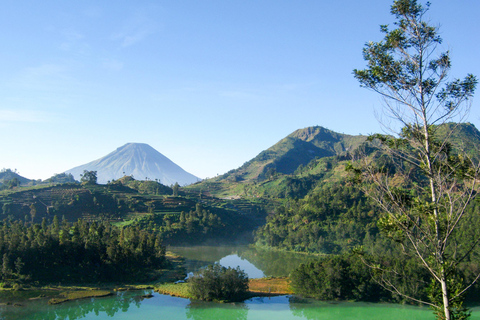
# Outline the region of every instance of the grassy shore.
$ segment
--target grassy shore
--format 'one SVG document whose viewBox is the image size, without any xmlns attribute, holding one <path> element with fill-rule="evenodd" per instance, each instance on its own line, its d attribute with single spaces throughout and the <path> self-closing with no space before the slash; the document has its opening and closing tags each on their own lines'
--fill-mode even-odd
<svg viewBox="0 0 480 320">
<path fill-rule="evenodd" d="M 283 295 L 293 294 L 294 293 L 290 286 L 290 282 L 288 277 L 284 277 L 278 278 L 270 277 L 268 278 L 250 279 L 249 284 L 249 289 L 250 293 L 254 295 L 262 294 Z"/>
<path fill-rule="evenodd" d="M 185 278 L 185 270 L 183 266 L 183 258 L 168 251 L 166 256 L 169 262 L 169 269 L 158 270 L 155 283 L 143 284 L 110 283 L 85 285 L 80 286 L 70 285 L 27 286 L 21 288 L 24 294 L 25 300 L 42 299 L 48 300 L 48 304 L 56 304 L 74 300 L 96 297 L 102 297 L 114 294 L 116 291 L 145 290 L 153 290 L 159 293 L 188 299 L 193 298 L 189 291 L 188 283 L 180 283 L 176 284 L 175 281 Z M 260 279 L 250 279 L 249 284 L 249 297 L 293 294 L 288 278 L 262 278 Z M 7 289 L 0 289 L 0 291 L 9 291 L 13 293 L 14 289 L 11 288 Z"/>
<path fill-rule="evenodd" d="M 165 283 L 156 286 L 155 291 L 161 294 L 163 294 L 177 297 L 188 298 L 193 298 L 189 291 L 189 288 L 187 283 L 177 283 L 179 284 L 171 283 Z"/>
<path fill-rule="evenodd" d="M 49 302 L 47 303 L 52 305 L 74 300 L 89 298 L 98 297 L 103 297 L 108 296 L 114 294 L 110 291 L 102 290 L 84 290 L 82 291 L 81 291 L 62 292 L 58 298 L 53 298 L 48 301 Z"/>
<path fill-rule="evenodd" d="M 277 278 L 269 277 L 270 278 L 250 279 L 249 284 L 249 296 L 251 297 L 262 296 L 281 295 L 285 295 L 294 294 L 289 284 L 289 279 L 285 277 L 281 278 Z M 166 283 L 155 286 L 155 291 L 159 293 L 178 297 L 187 298 L 193 298 L 189 291 L 187 283 Z"/>
<path fill-rule="evenodd" d="M 156 284 L 161 283 L 171 283 L 185 277 L 185 271 L 183 265 L 183 258 L 168 251 L 166 257 L 169 263 L 167 268 L 155 271 L 151 276 L 156 281 L 142 284 L 130 283 L 98 283 L 75 285 L 58 284 L 38 285 L 27 284 L 23 285 L 14 284 L 7 287 L 5 286 L 0 287 L 0 299 L 3 305 L 9 305 L 18 302 L 24 303 L 30 300 L 42 299 L 47 300 L 49 304 L 56 304 L 79 299 L 108 296 L 113 294 L 117 291 L 144 290 L 150 290 L 154 289 Z"/>
</svg>

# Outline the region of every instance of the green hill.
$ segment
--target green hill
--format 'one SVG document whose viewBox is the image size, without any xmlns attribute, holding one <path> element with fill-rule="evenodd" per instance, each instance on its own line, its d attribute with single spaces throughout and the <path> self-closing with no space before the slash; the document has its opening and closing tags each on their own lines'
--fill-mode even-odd
<svg viewBox="0 0 480 320">
<path fill-rule="evenodd" d="M 381 158 L 381 153 L 375 143 L 366 142 L 367 136 L 360 135 L 356 136 L 342 134 L 317 126 L 297 130 L 243 165 L 237 169 L 232 170 L 223 175 L 188 186 L 186 190 L 220 198 L 238 199 L 243 198 L 291 198 L 298 199 L 302 198 L 317 185 L 329 181 L 341 181 L 346 175 L 344 168 L 347 161 L 351 159 L 351 155 L 359 152 L 360 148 L 369 154 L 376 152 L 375 156 Z M 443 137 L 451 128 L 456 127 L 449 139 L 454 151 L 464 150 L 472 157 L 479 157 L 480 133 L 473 124 L 467 123 L 454 124 L 449 123 L 437 128 L 439 136 Z"/>
<path fill-rule="evenodd" d="M 19 175 L 16 171 L 17 170 L 13 171 L 10 169 L 5 169 L 5 168 L 0 171 L 0 184 L 5 185 L 6 185 L 11 181 L 15 179 L 17 180 L 20 185 L 25 185 L 31 182 L 32 181 L 28 179 Z"/>
<path fill-rule="evenodd" d="M 378 232 L 377 223 L 379 210 L 370 199 L 365 196 L 351 180 L 345 168 L 351 157 L 348 153 L 341 156 L 335 156 L 312 160 L 308 165 L 297 169 L 293 175 L 280 175 L 268 182 L 257 185 L 257 190 L 261 189 L 270 195 L 284 198 L 283 204 L 276 209 L 274 214 L 267 217 L 266 224 L 257 230 L 257 244 L 291 250 L 327 253 L 338 253 L 347 251 L 358 245 L 364 245 L 373 246 Z M 480 147 L 480 132 L 471 124 L 467 123 L 457 124 L 450 123 L 435 128 L 441 139 L 455 126 L 448 140 L 454 152 L 462 150 L 472 157 L 478 159 Z M 361 149 L 364 155 L 383 165 L 388 164 L 388 157 L 374 144 L 367 142 L 358 149 L 351 151 L 352 155 Z M 467 209 L 475 211 L 480 202 L 478 197 Z M 477 221 L 480 216 L 476 214 Z"/>
<path fill-rule="evenodd" d="M 128 226 L 137 227 L 159 236 L 165 244 L 197 244 L 209 241 L 245 241 L 244 237 L 251 241 L 252 231 L 263 222 L 266 215 L 262 201 L 242 201 L 234 204 L 230 201 L 207 198 L 194 195 L 187 196 L 180 190 L 174 195 L 173 189 L 154 181 L 140 181 L 126 176 L 105 185 L 70 183 L 50 185 L 46 184 L 26 187 L 19 187 L 0 191 L 0 227 L 4 221 L 17 221 L 27 225 L 44 223 L 49 224 L 57 217 L 68 222 L 76 222 L 79 218 L 83 221 L 100 223 L 107 222 L 123 228 Z"/>
<path fill-rule="evenodd" d="M 367 136 L 354 136 L 337 133 L 319 126 L 315 126 L 297 130 L 251 160 L 238 169 L 225 174 L 221 179 L 228 179 L 236 181 L 248 181 L 255 180 L 260 181 L 268 179 L 275 172 L 283 174 L 291 174 L 301 165 L 306 165 L 313 159 L 333 156 L 342 154 L 357 147 L 366 140 Z"/>
<path fill-rule="evenodd" d="M 319 126 L 297 130 L 257 156 L 237 169 L 232 170 L 223 175 L 191 185 L 187 189 L 205 193 L 209 195 L 225 198 L 235 198 L 252 196 L 256 197 L 265 196 L 282 197 L 279 192 L 269 192 L 268 189 L 277 189 L 276 184 L 289 184 L 290 180 L 286 181 L 286 176 L 294 175 L 295 171 L 307 165 L 316 159 L 345 155 L 359 146 L 366 141 L 367 137 L 362 135 L 355 136 L 338 133 Z M 258 189 L 259 185 L 265 188 Z"/>
<path fill-rule="evenodd" d="M 378 210 L 364 194 L 352 183 L 345 167 L 355 154 L 361 153 L 383 166 L 389 164 L 389 159 L 376 142 L 367 142 L 365 136 L 350 136 L 341 134 L 319 127 L 312 127 L 296 131 L 239 168 L 217 178 L 206 180 L 184 189 L 189 191 L 239 201 L 263 199 L 277 205 L 275 211 L 267 217 L 266 224 L 260 227 L 257 233 L 258 244 L 292 250 L 328 253 L 339 253 L 366 242 L 373 243 L 378 233 L 376 225 Z M 473 124 L 465 123 L 457 124 L 449 123 L 435 128 L 441 139 L 455 126 L 455 130 L 450 134 L 449 140 L 453 151 L 463 150 L 473 158 L 479 157 L 480 143 L 480 133 Z"/>
</svg>

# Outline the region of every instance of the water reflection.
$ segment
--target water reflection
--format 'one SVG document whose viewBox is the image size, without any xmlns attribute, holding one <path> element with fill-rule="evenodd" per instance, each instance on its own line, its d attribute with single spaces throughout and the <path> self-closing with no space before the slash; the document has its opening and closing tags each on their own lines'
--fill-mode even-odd
<svg viewBox="0 0 480 320">
<path fill-rule="evenodd" d="M 248 260 L 242 258 L 236 254 L 232 254 L 227 256 L 226 256 L 219 260 L 219 264 L 225 267 L 229 267 L 234 268 L 240 267 L 246 273 L 248 277 L 252 279 L 265 277 L 263 271 L 258 268 Z"/>
<path fill-rule="evenodd" d="M 117 296 L 70 302 L 60 305 L 48 306 L 44 300 L 43 305 L 38 304 L 27 313 L 27 307 L 16 309 L 16 311 L 23 310 L 19 313 L 0 313 L 0 320 L 31 319 L 62 320 L 87 319 L 173 319 L 177 320 L 188 319 L 194 320 L 221 319 L 229 320 L 266 319 L 274 318 L 275 320 L 306 319 L 312 320 L 317 319 L 367 320 L 384 319 L 395 320 L 416 319 L 421 320 L 434 318 L 429 308 L 423 308 L 386 304 L 374 304 L 343 302 L 339 303 L 330 303 L 299 299 L 291 296 L 265 297 L 253 298 L 242 303 L 228 304 L 220 304 L 208 302 L 192 301 L 185 299 L 156 294 L 150 299 L 141 298 L 142 292 L 126 292 Z M 478 319 L 478 314 L 473 313 L 472 319 Z"/>
<path fill-rule="evenodd" d="M 239 267 L 246 272 L 249 278 L 260 278 L 266 276 L 273 276 L 277 277 L 286 276 L 302 263 L 318 259 L 318 257 L 303 254 L 288 252 L 276 251 L 246 246 L 198 246 L 194 247 L 169 247 L 169 250 L 184 257 L 185 259 L 185 267 L 188 273 L 195 272 L 209 264 L 218 263 L 226 267 Z"/>
<path fill-rule="evenodd" d="M 24 303 L 20 303 L 21 306 L 4 306 L 0 311 L 0 319 L 17 320 L 15 319 L 56 320 L 71 320 L 84 318 L 88 315 L 95 316 L 99 316 L 103 314 L 109 317 L 113 317 L 118 313 L 125 313 L 134 308 L 140 308 L 141 305 L 143 292 L 137 292 L 135 293 L 119 293 L 114 297 L 94 299 L 86 299 L 74 301 L 54 306 L 48 305 L 47 298 L 39 301 Z"/>
<path fill-rule="evenodd" d="M 303 254 L 300 253 L 288 252 L 251 247 L 239 252 L 240 257 L 246 259 L 255 265 L 258 269 L 262 270 L 266 277 L 267 276 L 280 277 L 287 276 L 301 264 L 313 261 L 318 259 L 318 256 Z"/>
<path fill-rule="evenodd" d="M 404 320 L 408 319 L 423 320 L 430 320 L 434 318 L 432 312 L 426 306 L 425 308 L 404 305 L 392 304 L 370 303 L 344 302 L 327 302 L 298 300 L 294 298 L 291 300 L 289 305 L 293 315 L 302 319 L 314 320 L 318 319 L 333 320 L 341 319 L 348 320 L 356 320 L 360 319 L 379 320 L 387 319 L 392 320 Z"/>
<path fill-rule="evenodd" d="M 48 299 L 28 301 L 30 297 L 39 293 L 25 293 L 24 300 L 29 302 L 24 307 L 0 306 L 0 320 L 35 319 L 60 320 L 89 319 L 145 319 L 149 318 L 172 319 L 191 319 L 195 320 L 212 319 L 233 319 L 238 320 L 275 318 L 275 320 L 288 319 L 351 319 L 359 320 L 374 319 L 433 319 L 432 313 L 426 308 L 403 307 L 396 305 L 348 303 L 329 303 L 297 298 L 293 296 L 265 297 L 253 298 L 242 303 L 230 304 L 220 304 L 196 301 L 156 294 L 152 299 L 141 298 L 146 292 L 136 292 L 122 292 L 112 297 L 81 300 L 54 306 L 47 305 Z M 247 269 L 250 277 L 265 276 L 286 276 L 301 263 L 318 258 L 310 256 L 241 246 L 242 247 L 206 247 L 168 248 L 185 257 L 187 262 L 187 270 L 195 271 L 211 263 L 218 262 L 226 266 L 235 267 L 235 264 Z M 472 319 L 479 319 L 480 312 L 474 312 Z"/>
<path fill-rule="evenodd" d="M 188 319 L 199 320 L 225 319 L 240 320 L 247 320 L 248 314 L 248 308 L 245 303 L 225 304 L 217 304 L 198 302 L 191 302 L 186 309 L 186 315 Z"/>
</svg>

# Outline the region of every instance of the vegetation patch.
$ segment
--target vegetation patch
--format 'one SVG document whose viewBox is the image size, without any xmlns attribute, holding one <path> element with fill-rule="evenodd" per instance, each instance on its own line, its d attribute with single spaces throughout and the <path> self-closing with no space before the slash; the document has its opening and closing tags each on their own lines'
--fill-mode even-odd
<svg viewBox="0 0 480 320">
<path fill-rule="evenodd" d="M 155 291 L 161 294 L 190 299 L 191 298 L 193 299 L 194 297 L 191 293 L 189 289 L 189 284 L 187 283 L 166 283 L 164 284 L 160 284 L 155 287 Z"/>
<path fill-rule="evenodd" d="M 270 277 L 269 278 L 249 279 L 249 291 L 252 295 L 257 294 L 262 294 L 283 295 L 292 294 L 294 293 L 290 286 L 290 279 L 287 277 L 276 278 Z"/>
<path fill-rule="evenodd" d="M 48 304 L 52 305 L 74 300 L 89 298 L 99 297 L 103 297 L 107 296 L 112 295 L 112 292 L 103 290 L 90 290 L 86 291 L 78 291 L 64 292 L 59 295 L 61 296 L 57 298 L 53 298 L 49 300 Z"/>
<path fill-rule="evenodd" d="M 238 302 L 243 300 L 248 297 L 248 277 L 245 272 L 238 267 L 236 269 L 230 268 L 226 268 L 217 264 L 207 266 L 207 267 L 189 278 L 190 292 L 193 296 L 196 299 L 208 301 L 229 302 Z"/>
</svg>

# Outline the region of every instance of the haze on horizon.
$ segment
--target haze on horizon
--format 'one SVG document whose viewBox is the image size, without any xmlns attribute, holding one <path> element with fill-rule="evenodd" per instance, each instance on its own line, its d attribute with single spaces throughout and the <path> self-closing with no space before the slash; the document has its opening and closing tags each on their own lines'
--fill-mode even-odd
<svg viewBox="0 0 480 320">
<path fill-rule="evenodd" d="M 15 168 L 28 179 L 42 179 L 94 160 L 129 142 L 147 143 L 187 171 L 202 178 L 215 176 L 240 166 L 297 129 L 319 125 L 337 132 L 356 135 L 382 131 L 374 114 L 382 103 L 376 94 L 361 88 L 351 74 L 354 68 L 363 68 L 362 48 L 368 40 L 379 41 L 382 37 L 379 26 L 394 21 L 389 12 L 392 1 L 379 0 L 331 2 L 310 0 L 299 2 L 285 0 L 252 2 L 238 1 L 206 1 L 158 2 L 144 0 L 111 4 L 94 1 L 64 2 L 45 0 L 3 3 L 0 19 L 4 32 L 0 36 L 3 48 L 0 52 L 0 127 L 1 139 L 0 168 Z M 478 21 L 479 0 L 465 0 L 460 3 L 446 0 L 433 0 L 429 14 L 432 24 L 439 25 L 444 47 L 452 52 L 452 77 L 464 77 L 468 72 L 480 77 L 479 44 L 475 36 L 480 33 Z M 474 98 L 469 121 L 480 128 L 479 100 Z"/>
</svg>

